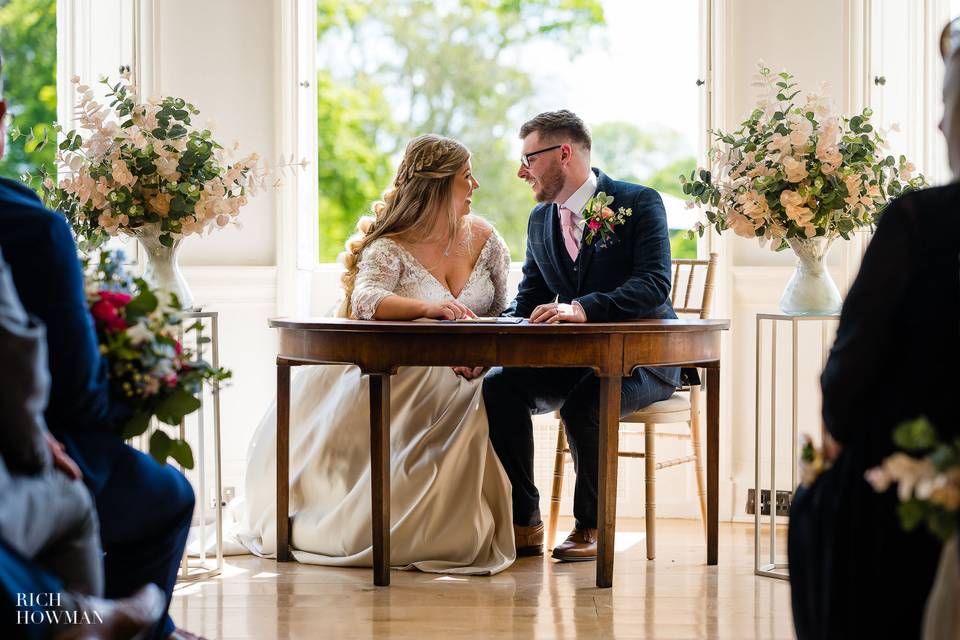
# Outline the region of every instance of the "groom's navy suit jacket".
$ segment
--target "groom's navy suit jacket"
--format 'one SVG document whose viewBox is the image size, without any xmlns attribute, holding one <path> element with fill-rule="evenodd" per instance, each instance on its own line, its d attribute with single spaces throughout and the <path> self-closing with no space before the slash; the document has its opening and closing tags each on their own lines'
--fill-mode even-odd
<svg viewBox="0 0 960 640">
<path fill-rule="evenodd" d="M 579 302 L 589 322 L 616 322 L 643 319 L 677 319 L 670 301 L 671 279 L 671 253 L 665 210 L 660 196 L 655 190 L 639 185 L 612 179 L 595 167 L 597 190 L 615 198 L 609 206 L 616 212 L 620 207 L 632 209 L 632 215 L 614 229 L 614 237 L 604 246 L 582 242 L 577 261 L 571 266 L 561 238 L 557 207 L 554 203 L 540 203 L 532 211 L 529 218 L 523 276 L 517 295 L 504 315 L 528 317 L 536 306 L 557 300 L 562 303 Z M 675 367 L 659 367 L 646 369 L 668 384 L 680 385 L 680 369 Z"/>
</svg>

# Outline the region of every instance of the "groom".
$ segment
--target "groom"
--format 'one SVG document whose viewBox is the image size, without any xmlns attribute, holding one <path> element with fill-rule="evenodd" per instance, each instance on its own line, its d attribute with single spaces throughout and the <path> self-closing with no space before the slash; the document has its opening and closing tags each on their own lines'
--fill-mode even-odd
<svg viewBox="0 0 960 640">
<path fill-rule="evenodd" d="M 529 216 L 525 259 L 518 294 L 504 314 L 528 318 L 531 323 L 578 322 L 613 322 L 677 317 L 669 301 L 671 256 L 664 206 L 656 190 L 612 179 L 590 164 L 591 135 L 581 119 L 568 110 L 541 113 L 521 126 L 522 152 L 518 176 L 530 185 L 537 203 Z M 514 528 L 518 556 L 542 554 L 544 531 L 539 509 L 539 494 L 534 482 L 534 447 L 531 415 L 560 410 L 576 468 L 574 503 L 575 528 L 566 541 L 553 549 L 553 558 L 565 561 L 595 560 L 597 552 L 597 504 L 599 417 L 599 380 L 590 369 L 559 368 L 553 369 L 498 368 L 485 377 L 483 389 L 492 443 L 512 483 Z M 642 368 L 622 381 L 621 414 L 626 415 L 671 395 L 679 383 L 679 368 Z M 615 198 L 609 206 L 616 213 L 621 207 L 633 210 L 605 242 L 586 244 L 585 206 L 598 191 Z"/>
</svg>

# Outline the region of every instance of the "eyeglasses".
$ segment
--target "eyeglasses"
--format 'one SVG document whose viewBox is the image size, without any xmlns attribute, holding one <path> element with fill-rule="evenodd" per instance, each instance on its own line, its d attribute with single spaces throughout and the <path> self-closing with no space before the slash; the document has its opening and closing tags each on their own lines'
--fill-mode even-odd
<svg viewBox="0 0 960 640">
<path fill-rule="evenodd" d="M 520 159 L 521 163 L 524 167 L 529 168 L 530 166 L 530 158 L 531 158 L 539 154 L 554 150 L 559 148 L 563 146 L 562 144 L 560 145 L 556 145 L 525 154 L 521 154 Z"/>
</svg>

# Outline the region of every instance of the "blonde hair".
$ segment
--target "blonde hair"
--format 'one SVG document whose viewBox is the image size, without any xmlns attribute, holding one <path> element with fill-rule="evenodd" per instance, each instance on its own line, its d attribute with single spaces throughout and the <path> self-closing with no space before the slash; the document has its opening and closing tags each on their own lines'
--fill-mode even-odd
<svg viewBox="0 0 960 640">
<path fill-rule="evenodd" d="M 463 222 L 457 214 L 453 200 L 453 179 L 470 157 L 470 151 L 458 141 L 434 134 L 427 134 L 416 137 L 408 143 L 391 188 L 384 193 L 382 200 L 374 203 L 372 210 L 374 215 L 362 217 L 357 224 L 357 233 L 350 237 L 340 258 L 345 268 L 341 281 L 345 296 L 338 313 L 340 317 L 352 318 L 352 296 L 362 254 L 365 248 L 380 238 L 426 239 L 433 231 L 437 215 L 446 222 L 447 252 L 453 247 Z"/>
</svg>

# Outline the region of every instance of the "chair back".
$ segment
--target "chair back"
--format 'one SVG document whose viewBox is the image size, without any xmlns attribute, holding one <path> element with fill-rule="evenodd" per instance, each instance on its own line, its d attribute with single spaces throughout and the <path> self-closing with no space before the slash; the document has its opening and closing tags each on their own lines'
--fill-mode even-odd
<svg viewBox="0 0 960 640">
<path fill-rule="evenodd" d="M 681 316 L 695 315 L 701 319 L 709 319 L 712 308 L 712 303 L 716 265 L 718 253 L 711 253 L 708 259 L 676 259 L 672 260 L 673 270 L 671 297 L 671 302 L 677 314 Z"/>
</svg>

